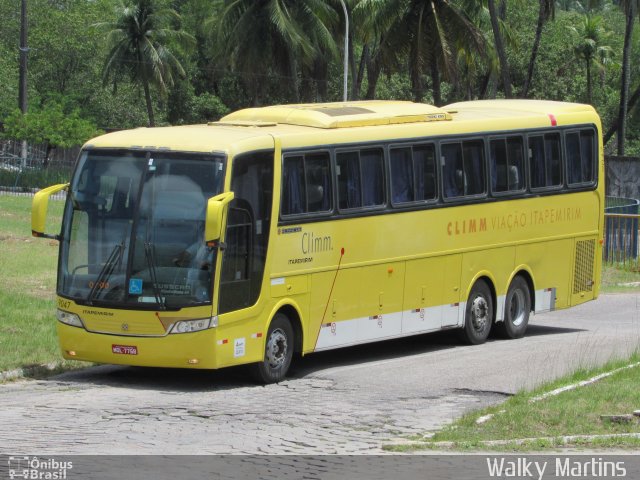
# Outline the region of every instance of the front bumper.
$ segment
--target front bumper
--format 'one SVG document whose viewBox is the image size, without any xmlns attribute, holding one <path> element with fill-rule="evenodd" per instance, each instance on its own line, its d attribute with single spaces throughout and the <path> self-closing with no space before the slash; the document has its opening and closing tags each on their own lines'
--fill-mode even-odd
<svg viewBox="0 0 640 480">
<path fill-rule="evenodd" d="M 91 333 L 82 328 L 74 327 L 57 321 L 57 333 L 62 354 L 65 359 L 86 361 L 100 363 L 139 366 L 178 368 L 216 369 L 220 366 L 216 341 L 217 331 L 213 329 L 190 333 L 167 335 L 163 337 L 126 336 Z M 114 351 L 127 352 L 129 353 L 114 353 Z M 120 347 L 136 347 L 134 348 L 118 348 Z"/>
</svg>

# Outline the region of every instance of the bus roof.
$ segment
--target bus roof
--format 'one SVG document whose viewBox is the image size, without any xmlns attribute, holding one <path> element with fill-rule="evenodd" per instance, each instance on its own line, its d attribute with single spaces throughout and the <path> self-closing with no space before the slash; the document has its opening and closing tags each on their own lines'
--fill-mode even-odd
<svg viewBox="0 0 640 480">
<path fill-rule="evenodd" d="M 540 100 L 481 100 L 455 103 L 440 108 L 425 104 L 402 101 L 366 101 L 314 104 L 282 105 L 243 109 L 223 117 L 220 121 L 202 125 L 134 129 L 107 134 L 87 142 L 86 147 L 160 149 L 200 152 L 217 152 L 231 154 L 252 150 L 273 149 L 274 137 L 280 138 L 284 148 L 355 142 L 372 142 L 385 140 L 448 135 L 462 133 L 503 131 L 571 124 L 600 123 L 595 110 L 590 105 Z"/>
<path fill-rule="evenodd" d="M 358 102 L 313 104 L 283 105 L 244 109 L 225 116 L 218 124 L 237 124 L 239 120 L 242 125 L 258 122 L 276 124 L 286 124 L 327 129 L 385 125 L 450 120 L 451 116 L 446 111 L 430 105 L 403 101 L 360 101 Z"/>
</svg>

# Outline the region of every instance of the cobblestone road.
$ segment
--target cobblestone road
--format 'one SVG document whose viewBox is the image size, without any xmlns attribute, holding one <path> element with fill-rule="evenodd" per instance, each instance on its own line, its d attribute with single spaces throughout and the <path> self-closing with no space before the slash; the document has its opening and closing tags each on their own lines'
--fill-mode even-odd
<svg viewBox="0 0 640 480">
<path fill-rule="evenodd" d="M 129 454 L 199 454 L 203 453 L 336 454 L 381 453 L 381 445 L 401 435 L 420 434 L 456 416 L 463 410 L 498 401 L 498 394 L 451 393 L 442 397 L 384 396 L 359 388 L 340 385 L 330 379 L 312 378 L 293 379 L 279 384 L 262 387 L 223 380 L 223 386 L 202 386 L 212 382 L 206 375 L 190 372 L 186 381 L 178 381 L 175 372 L 155 372 L 150 381 L 142 370 L 113 367 L 98 367 L 86 372 L 69 374 L 55 380 L 22 382 L 5 385 L 0 388 L 0 423 L 3 427 L 0 436 L 0 443 L 12 453 L 33 454 L 96 453 Z M 165 374 L 171 378 L 159 379 L 156 374 Z M 181 384 L 182 391 L 173 388 Z"/>
</svg>

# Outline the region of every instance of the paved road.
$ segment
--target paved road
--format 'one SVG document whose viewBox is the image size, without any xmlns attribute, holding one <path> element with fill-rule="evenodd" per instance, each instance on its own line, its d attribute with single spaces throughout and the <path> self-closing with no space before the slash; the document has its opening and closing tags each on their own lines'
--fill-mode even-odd
<svg viewBox="0 0 640 480">
<path fill-rule="evenodd" d="M 436 334 L 315 354 L 298 362 L 289 381 L 267 387 L 250 384 L 242 368 L 209 372 L 100 366 L 39 381 L 23 381 L 0 385 L 0 452 L 15 454 L 199 454 L 203 453 L 338 454 L 381 453 L 380 446 L 402 436 L 434 430 L 468 410 L 498 402 L 522 388 L 534 386 L 580 366 L 595 364 L 632 352 L 640 343 L 640 295 L 603 295 L 596 301 L 573 309 L 533 317 L 527 338 L 514 341 L 493 340 L 482 346 L 460 346 L 451 333 Z"/>
</svg>

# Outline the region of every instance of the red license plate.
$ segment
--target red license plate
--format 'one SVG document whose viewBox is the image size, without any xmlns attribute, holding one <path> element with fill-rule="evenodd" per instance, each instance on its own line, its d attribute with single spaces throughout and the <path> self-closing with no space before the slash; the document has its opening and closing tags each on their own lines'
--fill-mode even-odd
<svg viewBox="0 0 640 480">
<path fill-rule="evenodd" d="M 138 354 L 138 350 L 136 346 L 119 345 L 113 344 L 112 347 L 112 352 L 115 354 L 136 355 Z"/>
</svg>

